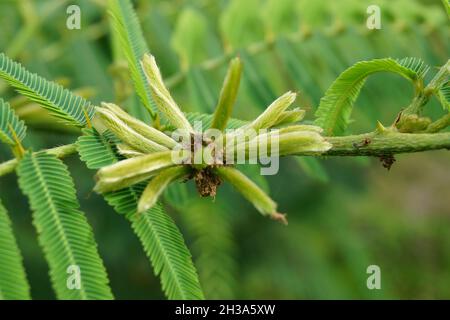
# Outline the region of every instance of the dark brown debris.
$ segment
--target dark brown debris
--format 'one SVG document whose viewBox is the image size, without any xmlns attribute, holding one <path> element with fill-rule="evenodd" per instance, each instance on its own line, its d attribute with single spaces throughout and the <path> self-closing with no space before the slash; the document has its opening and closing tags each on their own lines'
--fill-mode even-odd
<svg viewBox="0 0 450 320">
<path fill-rule="evenodd" d="M 379 159 L 384 168 L 385 168 L 388 170 L 390 170 L 391 166 L 393 165 L 396 160 L 393 154 L 385 154 L 380 156 Z"/>
<path fill-rule="evenodd" d="M 194 180 L 196 184 L 197 189 L 199 193 L 203 198 L 208 196 L 215 197 L 217 191 L 217 187 L 222 183 L 219 177 L 213 173 L 210 167 L 207 167 L 196 172 L 194 176 Z"/>
</svg>

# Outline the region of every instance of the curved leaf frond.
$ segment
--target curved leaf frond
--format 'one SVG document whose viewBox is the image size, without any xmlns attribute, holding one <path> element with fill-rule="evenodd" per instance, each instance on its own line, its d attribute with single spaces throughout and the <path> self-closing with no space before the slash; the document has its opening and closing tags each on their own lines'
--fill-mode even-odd
<svg viewBox="0 0 450 320">
<path fill-rule="evenodd" d="M 30 300 L 30 290 L 23 265 L 23 260 L 15 239 L 9 217 L 5 208 L 0 201 L 0 283 L 0 300 Z"/>
<path fill-rule="evenodd" d="M 425 61 L 415 57 L 407 57 L 399 60 L 397 60 L 399 64 L 416 73 L 417 77 L 423 79 L 429 70 L 431 68 L 423 62 Z"/>
<path fill-rule="evenodd" d="M 121 190 L 105 194 L 105 199 L 119 213 L 125 216 L 131 223 L 133 229 L 139 238 L 152 264 L 155 274 L 160 276 L 163 290 L 169 299 L 203 299 L 204 297 L 189 249 L 185 245 L 182 235 L 173 221 L 165 212 L 161 204 L 157 204 L 152 208 L 141 214 L 137 214 L 137 205 L 146 184 L 138 184 Z M 91 129 L 86 129 L 83 136 L 78 139 L 78 148 L 81 158 L 90 169 L 99 169 L 104 166 L 114 164 L 120 159 L 117 155 L 113 155 L 112 141 Z"/>
<path fill-rule="evenodd" d="M 152 262 L 155 274 L 160 275 L 163 290 L 170 299 L 185 299 L 189 300 L 196 299 L 204 299 L 204 297 L 199 281 L 196 269 L 193 264 L 191 255 L 184 242 L 182 235 L 171 218 L 165 212 L 161 205 L 157 204 L 149 210 L 139 215 L 132 214 L 131 220 L 133 229 L 140 239 L 144 247 L 145 252 Z M 135 207 L 137 204 L 137 200 L 135 200 Z"/>
<path fill-rule="evenodd" d="M 442 107 L 450 112 L 450 81 L 448 81 L 439 89 L 438 93 L 438 97 L 442 105 Z"/>
<path fill-rule="evenodd" d="M 157 110 L 156 106 L 152 98 L 150 88 L 148 84 L 140 62 L 144 55 L 144 54 L 150 52 L 143 36 L 141 28 L 135 12 L 132 5 L 131 1 L 127 0 L 110 0 L 108 4 L 110 11 L 110 15 L 113 22 L 113 26 L 116 33 L 119 37 L 122 48 L 126 57 L 136 92 L 144 105 L 153 117 L 156 114 Z"/>
<path fill-rule="evenodd" d="M 229 211 L 219 209 L 215 204 L 191 201 L 180 208 L 180 214 L 183 224 L 192 238 L 192 248 L 196 258 L 195 262 L 202 282 L 205 295 L 208 299 L 231 299 L 235 296 L 235 292 L 237 288 L 238 271 L 237 264 L 235 260 L 237 247 L 233 235 L 233 227 Z M 205 215 L 205 212 L 210 212 L 210 214 Z"/>
<path fill-rule="evenodd" d="M 31 100 L 39 104 L 49 111 L 55 116 L 72 125 L 82 127 L 86 125 L 87 121 L 87 117 L 92 118 L 95 111 L 94 106 L 89 102 L 83 98 L 74 94 L 60 85 L 45 79 L 35 74 L 28 71 L 20 64 L 10 59 L 4 53 L 0 53 L 0 78 L 3 78 L 21 94 L 27 97 Z"/>
<path fill-rule="evenodd" d="M 399 62 L 390 58 L 384 59 L 376 59 L 368 61 L 362 61 L 357 63 L 343 72 L 332 84 L 326 92 L 324 97 L 321 98 L 319 106 L 316 112 L 316 117 L 315 124 L 324 128 L 324 134 L 329 136 L 342 134 L 348 126 L 353 106 L 365 81 L 368 76 L 374 73 L 383 71 L 396 73 L 412 81 L 420 80 L 426 68 L 422 67 L 419 60 L 414 60 L 411 64 L 409 60 L 403 60 L 403 65 Z"/>
<path fill-rule="evenodd" d="M 0 140 L 5 143 L 9 145 L 13 146 L 17 143 L 16 139 L 22 141 L 26 134 L 26 127 L 24 121 L 19 119 L 13 110 L 7 102 L 0 98 Z"/>
<path fill-rule="evenodd" d="M 84 214 L 80 211 L 73 182 L 64 163 L 52 155 L 41 153 L 35 154 L 27 153 L 18 166 L 17 171 L 19 178 L 19 185 L 23 192 L 28 196 L 33 213 L 33 221 L 38 233 L 39 242 L 43 249 L 50 268 L 51 281 L 56 294 L 59 299 L 113 299 L 104 265 L 98 253 L 92 230 Z M 73 278 L 72 284 L 70 276 L 77 276 L 77 270 L 79 271 L 79 283 Z"/>
</svg>

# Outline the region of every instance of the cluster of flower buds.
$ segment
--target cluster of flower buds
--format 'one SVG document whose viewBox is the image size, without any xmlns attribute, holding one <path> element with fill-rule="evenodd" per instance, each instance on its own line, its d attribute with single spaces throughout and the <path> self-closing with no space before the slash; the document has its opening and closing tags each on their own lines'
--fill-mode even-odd
<svg viewBox="0 0 450 320">
<path fill-rule="evenodd" d="M 305 112 L 297 108 L 288 110 L 296 97 L 296 93 L 288 92 L 277 99 L 257 118 L 236 129 L 226 129 L 236 98 L 242 66 L 238 57 L 232 60 L 222 88 L 217 108 L 212 118 L 211 127 L 205 129 L 202 123 L 195 122 L 191 124 L 174 100 L 165 86 L 153 55 L 145 55 L 142 61 L 142 67 L 147 78 L 152 95 L 160 113 L 174 130 L 162 131 L 131 116 L 118 106 L 110 103 L 103 103 L 97 109 L 94 125 L 98 131 L 109 130 L 119 141 L 116 146 L 124 160 L 98 170 L 95 191 L 102 193 L 116 191 L 140 182 L 149 181 L 138 203 L 138 212 L 146 211 L 154 205 L 165 188 L 174 181 L 194 178 L 199 192 L 203 196 L 215 196 L 219 184 L 223 181 L 229 182 L 264 215 L 286 223 L 285 215 L 278 213 L 276 203 L 253 182 L 233 166 L 239 163 L 268 163 L 267 160 L 278 161 L 279 156 L 296 155 L 313 155 L 320 154 L 330 149 L 331 145 L 321 135 L 321 130 L 318 126 L 298 124 L 303 118 Z"/>
</svg>

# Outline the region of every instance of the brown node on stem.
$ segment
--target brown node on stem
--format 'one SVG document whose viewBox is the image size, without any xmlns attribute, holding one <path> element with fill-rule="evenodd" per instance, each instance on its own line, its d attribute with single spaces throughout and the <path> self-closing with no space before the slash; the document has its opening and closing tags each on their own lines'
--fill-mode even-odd
<svg viewBox="0 0 450 320">
<path fill-rule="evenodd" d="M 197 189 L 199 193 L 203 198 L 208 196 L 215 197 L 217 191 L 217 187 L 222 183 L 219 177 L 213 173 L 211 167 L 207 167 L 198 171 L 194 175 L 194 180 L 196 184 Z"/>
<path fill-rule="evenodd" d="M 372 141 L 368 138 L 364 138 L 361 142 L 355 143 L 357 142 L 353 143 L 353 147 L 357 149 L 368 146 L 371 142 Z"/>
<path fill-rule="evenodd" d="M 379 159 L 382 164 L 382 166 L 388 170 L 390 170 L 391 167 L 396 160 L 393 154 L 384 154 L 379 157 Z"/>
</svg>

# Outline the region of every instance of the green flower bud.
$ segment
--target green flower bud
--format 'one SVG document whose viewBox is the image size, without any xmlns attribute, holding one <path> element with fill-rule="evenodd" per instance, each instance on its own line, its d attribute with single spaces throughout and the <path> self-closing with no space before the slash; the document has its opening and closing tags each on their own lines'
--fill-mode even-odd
<svg viewBox="0 0 450 320">
<path fill-rule="evenodd" d="M 189 132 L 193 132 L 193 128 L 185 116 L 171 96 L 169 91 L 165 86 L 159 69 L 153 56 L 151 55 L 145 54 L 141 62 L 142 67 L 146 76 L 152 92 L 152 95 L 159 109 L 165 116 L 169 122 L 177 128 L 188 130 Z"/>
<path fill-rule="evenodd" d="M 157 201 L 159 196 L 170 183 L 175 180 L 185 177 L 189 174 L 189 168 L 185 166 L 177 166 L 170 168 L 161 170 L 161 172 L 150 181 L 142 194 L 138 204 L 138 213 L 141 213 L 151 208 Z"/>
<path fill-rule="evenodd" d="M 233 185 L 244 197 L 253 204 L 258 211 L 263 215 L 271 217 L 272 219 L 280 221 L 287 225 L 287 221 L 284 215 L 277 212 L 277 204 L 261 189 L 252 181 L 238 170 L 230 167 L 216 167 L 214 170 L 219 177 Z"/>
<path fill-rule="evenodd" d="M 226 127 L 227 122 L 230 117 L 235 103 L 241 76 L 242 70 L 242 64 L 239 58 L 234 58 L 236 59 L 231 60 L 220 94 L 219 101 L 214 113 L 211 128 L 215 128 L 223 131 Z"/>
<path fill-rule="evenodd" d="M 116 105 L 111 103 L 106 103 L 102 102 L 101 106 L 111 111 L 124 122 L 124 123 L 137 132 L 148 139 L 156 143 L 166 147 L 170 149 L 176 145 L 176 141 L 159 130 L 156 129 L 133 117 L 124 111 L 123 109 Z"/>
<path fill-rule="evenodd" d="M 282 113 L 295 101 L 296 97 L 296 93 L 289 91 L 277 99 L 270 105 L 267 108 L 262 114 L 248 125 L 244 128 L 251 128 L 257 130 L 265 128 L 269 128 L 274 126 Z"/>
<path fill-rule="evenodd" d="M 306 112 L 304 111 L 306 110 L 302 110 L 299 108 L 295 108 L 291 110 L 284 111 L 280 114 L 274 125 L 275 126 L 279 126 L 287 124 L 294 123 L 301 121 L 304 117 Z"/>
<path fill-rule="evenodd" d="M 123 156 L 127 158 L 131 158 L 144 155 L 144 154 L 131 147 L 126 144 L 122 143 L 119 143 L 115 146 L 117 147 L 117 151 Z"/>
<path fill-rule="evenodd" d="M 159 144 L 148 139 L 125 124 L 119 117 L 109 110 L 105 108 L 96 108 L 96 117 L 100 118 L 104 126 L 112 132 L 121 140 L 125 143 L 129 145 L 139 151 L 145 153 L 155 152 L 167 150 L 168 148 Z"/>
<path fill-rule="evenodd" d="M 153 175 L 158 172 L 158 170 L 169 167 L 174 165 L 172 158 L 172 151 L 165 151 L 163 152 L 158 152 L 123 160 L 112 165 L 101 168 L 96 175 L 97 183 L 95 190 L 99 192 L 104 192 L 105 189 L 111 190 L 112 189 L 118 189 L 126 184 L 124 181 L 134 181 L 133 178 L 137 181 L 142 181 L 142 177 L 148 177 Z"/>
</svg>

